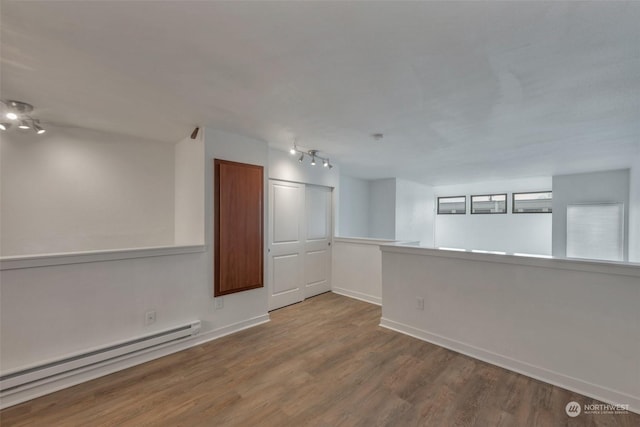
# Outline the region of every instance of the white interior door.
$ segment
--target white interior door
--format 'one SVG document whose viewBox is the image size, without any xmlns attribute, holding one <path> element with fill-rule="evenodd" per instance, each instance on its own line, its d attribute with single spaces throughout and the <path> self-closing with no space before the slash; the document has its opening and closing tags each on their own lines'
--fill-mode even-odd
<svg viewBox="0 0 640 427">
<path fill-rule="evenodd" d="M 332 189 L 327 187 L 307 185 L 305 191 L 305 219 L 306 227 L 304 246 L 304 294 L 305 298 L 320 294 L 331 290 L 331 244 L 333 232 L 332 227 Z"/>
<path fill-rule="evenodd" d="M 303 268 L 305 229 L 304 218 L 305 206 L 304 202 L 305 194 L 305 184 L 269 180 L 269 250 L 268 265 L 269 287 L 269 309 L 272 310 L 301 301 L 305 298 Z"/>
</svg>

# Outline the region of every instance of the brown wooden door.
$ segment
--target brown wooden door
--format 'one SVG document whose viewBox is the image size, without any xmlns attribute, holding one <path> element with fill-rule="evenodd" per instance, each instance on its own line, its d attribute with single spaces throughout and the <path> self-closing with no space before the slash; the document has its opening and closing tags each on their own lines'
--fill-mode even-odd
<svg viewBox="0 0 640 427">
<path fill-rule="evenodd" d="M 214 221 L 215 235 L 214 261 L 215 267 L 214 296 L 218 296 L 261 287 L 264 283 L 263 278 L 263 167 L 215 159 L 214 163 L 215 213 Z"/>
</svg>

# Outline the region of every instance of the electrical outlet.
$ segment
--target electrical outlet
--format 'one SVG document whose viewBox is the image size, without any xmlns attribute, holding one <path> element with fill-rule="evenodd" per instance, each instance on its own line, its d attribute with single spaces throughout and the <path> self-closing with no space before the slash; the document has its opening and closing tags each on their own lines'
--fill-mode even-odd
<svg viewBox="0 0 640 427">
<path fill-rule="evenodd" d="M 417 297 L 416 300 L 416 309 L 419 310 L 424 310 L 424 298 L 420 297 Z"/>
<path fill-rule="evenodd" d="M 218 297 L 214 299 L 214 305 L 215 309 L 222 309 L 224 306 L 224 302 L 223 297 Z"/>
<path fill-rule="evenodd" d="M 155 310 L 150 310 L 145 313 L 145 324 L 148 325 L 149 325 L 155 322 L 156 320 L 156 314 Z"/>
</svg>

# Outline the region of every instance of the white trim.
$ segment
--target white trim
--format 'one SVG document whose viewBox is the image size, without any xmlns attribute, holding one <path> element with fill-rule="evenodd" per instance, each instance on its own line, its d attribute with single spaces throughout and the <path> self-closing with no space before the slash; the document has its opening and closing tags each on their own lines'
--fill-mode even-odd
<svg viewBox="0 0 640 427">
<path fill-rule="evenodd" d="M 397 244 L 389 244 L 380 246 L 382 252 L 407 254 L 414 255 L 468 260 L 473 261 L 489 262 L 566 270 L 590 272 L 608 274 L 636 277 L 640 277 L 640 264 L 628 263 L 623 263 L 573 259 L 554 258 L 550 259 L 516 256 L 508 254 L 503 255 L 443 250 L 432 248 L 423 247 L 407 246 L 403 243 Z"/>
<path fill-rule="evenodd" d="M 378 245 L 389 244 L 397 242 L 396 240 L 384 239 L 358 238 L 360 237 L 344 237 L 334 236 L 334 242 L 345 243 L 361 244 L 368 245 Z"/>
<path fill-rule="evenodd" d="M 631 395 L 594 384 L 553 371 L 486 350 L 478 347 L 455 340 L 382 317 L 380 326 L 451 350 L 494 365 L 519 373 L 538 380 L 600 400 L 607 403 L 618 404 L 629 404 L 629 410 L 640 414 L 640 397 Z"/>
<path fill-rule="evenodd" d="M 330 290 L 334 293 L 362 301 L 380 306 L 382 305 L 382 298 L 363 293 L 342 288 L 334 287 Z"/>
<path fill-rule="evenodd" d="M 94 379 L 131 367 L 214 340 L 270 321 L 269 314 L 264 314 L 191 337 L 176 343 L 169 343 L 97 364 L 19 387 L 6 392 L 0 395 L 0 409 L 2 409 Z"/>
<path fill-rule="evenodd" d="M 206 245 L 184 245 L 180 246 L 169 246 L 105 250 L 29 255 L 0 257 L 0 270 L 6 270 L 30 268 L 48 266 L 122 260 L 126 259 L 185 254 L 192 253 L 204 252 L 208 249 Z"/>
</svg>

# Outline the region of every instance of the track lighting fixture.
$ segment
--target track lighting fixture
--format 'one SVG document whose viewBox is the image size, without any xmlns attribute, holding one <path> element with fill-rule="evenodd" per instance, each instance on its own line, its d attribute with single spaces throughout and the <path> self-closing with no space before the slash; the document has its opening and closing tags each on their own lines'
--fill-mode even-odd
<svg viewBox="0 0 640 427">
<path fill-rule="evenodd" d="M 32 105 L 25 102 L 13 100 L 0 100 L 3 107 L 3 113 L 6 118 L 12 121 L 18 121 L 18 128 L 26 130 L 33 129 L 38 134 L 44 134 L 46 131 L 40 124 L 39 120 L 31 116 L 31 114 L 34 108 Z M 12 122 L 4 122 L 0 124 L 0 130 L 7 131 L 12 126 Z"/>
<path fill-rule="evenodd" d="M 46 132 L 46 130 L 39 125 L 39 120 L 35 120 L 33 124 L 33 128 L 36 132 L 38 134 L 42 134 Z"/>
<path fill-rule="evenodd" d="M 330 159 L 319 155 L 320 150 L 303 150 L 298 147 L 296 142 L 294 142 L 294 145 L 290 148 L 289 153 L 292 155 L 300 154 L 298 160 L 301 164 L 304 161 L 305 155 L 309 156 L 311 160 L 310 163 L 313 166 L 315 166 L 317 162 L 316 159 L 321 160 L 324 167 L 330 169 L 334 166 L 330 164 Z"/>
</svg>

